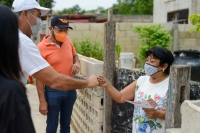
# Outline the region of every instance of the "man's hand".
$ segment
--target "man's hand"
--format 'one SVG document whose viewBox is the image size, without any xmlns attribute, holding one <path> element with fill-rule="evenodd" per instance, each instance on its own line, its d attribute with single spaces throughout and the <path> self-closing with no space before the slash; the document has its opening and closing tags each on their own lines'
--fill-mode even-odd
<svg viewBox="0 0 200 133">
<path fill-rule="evenodd" d="M 44 115 L 47 115 L 48 111 L 48 106 L 46 101 L 41 101 L 39 105 L 39 112 Z"/>
<path fill-rule="evenodd" d="M 101 76 L 98 76 L 97 79 L 99 83 L 99 86 L 104 87 L 106 87 L 108 85 L 108 81 L 105 77 Z"/>
<path fill-rule="evenodd" d="M 71 73 L 73 74 L 77 74 L 80 70 L 80 63 L 76 63 L 74 64 L 73 64 Z"/>
<path fill-rule="evenodd" d="M 86 80 L 90 83 L 88 83 L 88 88 L 94 88 L 98 87 L 99 83 L 96 76 L 93 75 L 91 76 Z"/>
</svg>

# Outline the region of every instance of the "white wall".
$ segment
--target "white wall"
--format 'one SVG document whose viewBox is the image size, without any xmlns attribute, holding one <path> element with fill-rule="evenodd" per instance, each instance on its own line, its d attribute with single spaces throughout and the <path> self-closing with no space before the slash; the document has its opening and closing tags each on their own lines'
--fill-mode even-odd
<svg viewBox="0 0 200 133">
<path fill-rule="evenodd" d="M 190 11 L 192 7 L 192 0 L 154 0 L 154 4 L 153 19 L 153 23 L 167 23 L 167 13 L 170 12 L 184 9 L 188 9 L 189 7 L 189 13 L 190 15 Z"/>
</svg>

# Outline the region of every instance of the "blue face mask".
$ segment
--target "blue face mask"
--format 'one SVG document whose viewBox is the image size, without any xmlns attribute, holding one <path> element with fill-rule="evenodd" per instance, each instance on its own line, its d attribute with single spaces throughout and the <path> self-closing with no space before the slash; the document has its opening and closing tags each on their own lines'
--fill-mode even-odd
<svg viewBox="0 0 200 133">
<path fill-rule="evenodd" d="M 156 73 L 161 71 L 163 70 L 158 71 L 157 67 L 155 66 L 153 66 L 149 64 L 145 63 L 145 67 L 144 65 L 146 75 L 151 76 L 155 74 L 156 74 Z"/>
<path fill-rule="evenodd" d="M 39 32 L 42 28 L 42 20 L 39 18 L 37 18 L 29 12 L 36 20 L 36 25 L 31 25 L 27 19 L 27 21 L 29 24 L 31 28 L 32 33 L 33 35 L 39 33 Z"/>
</svg>

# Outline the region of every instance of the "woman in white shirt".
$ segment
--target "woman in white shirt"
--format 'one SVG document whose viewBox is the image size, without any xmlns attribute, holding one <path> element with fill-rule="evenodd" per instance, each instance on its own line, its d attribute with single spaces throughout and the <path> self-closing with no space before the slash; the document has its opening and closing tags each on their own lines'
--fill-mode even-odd
<svg viewBox="0 0 200 133">
<path fill-rule="evenodd" d="M 156 102 L 158 106 L 155 108 L 141 108 L 137 106 L 135 106 L 134 110 L 133 125 L 132 132 L 135 133 L 164 133 L 165 131 L 165 125 L 166 103 L 167 93 L 169 81 L 169 77 L 170 65 L 172 65 L 174 58 L 171 52 L 168 50 L 164 48 L 160 47 L 154 47 L 147 51 L 146 54 L 146 60 L 145 67 L 144 65 L 146 75 L 144 76 L 140 76 L 137 80 L 133 82 L 122 90 L 120 91 L 116 90 L 109 82 L 105 77 L 101 76 L 98 77 L 98 79 L 100 86 L 105 87 L 106 90 L 112 99 L 119 103 L 124 103 L 127 101 L 125 100 L 129 100 L 136 99 L 133 101 L 137 102 L 141 102 L 140 101 L 152 99 Z"/>
</svg>

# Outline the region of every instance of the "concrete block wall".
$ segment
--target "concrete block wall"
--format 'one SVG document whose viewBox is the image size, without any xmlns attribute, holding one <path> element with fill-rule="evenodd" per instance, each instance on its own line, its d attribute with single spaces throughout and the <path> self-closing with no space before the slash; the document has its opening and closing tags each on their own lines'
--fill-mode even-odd
<svg viewBox="0 0 200 133">
<path fill-rule="evenodd" d="M 72 126 L 75 130 L 78 133 L 102 133 L 103 123 L 103 100 L 104 90 L 102 87 L 98 87 L 93 89 L 89 88 L 81 89 L 77 89 L 77 99 L 74 105 L 71 121 L 72 121 Z M 81 61 L 81 66 L 82 68 L 81 73 L 83 73 L 78 75 L 75 77 L 81 79 L 85 79 L 88 77 L 93 73 L 93 74 L 98 75 L 103 72 L 103 62 L 87 57 L 80 55 L 78 55 Z"/>
<path fill-rule="evenodd" d="M 78 133 L 102 133 L 103 119 L 103 94 L 102 96 L 98 96 L 93 93 L 91 89 L 87 88 L 89 89 L 85 89 L 77 90 L 77 99 L 74 105 L 71 122 L 72 120 L 72 126 L 75 130 Z M 79 77 L 80 78 L 81 78 L 80 74 Z M 98 89 L 102 89 L 104 88 L 100 88 Z"/>
<path fill-rule="evenodd" d="M 121 23 L 127 22 L 132 23 L 152 23 L 153 21 L 153 15 L 113 15 L 113 19 L 112 17 L 113 21 L 114 21 L 118 23 L 120 22 Z M 97 20 L 101 19 L 105 19 L 109 16 L 108 15 L 104 14 L 97 14 L 96 17 Z"/>
<path fill-rule="evenodd" d="M 135 26 L 144 25 L 149 25 L 153 23 L 116 23 L 116 44 L 120 44 L 122 49 L 122 52 L 133 52 L 136 57 L 137 60 L 138 58 L 138 49 L 140 45 L 141 41 L 138 37 L 138 33 L 133 33 L 133 29 Z M 104 41 L 104 24 L 102 23 L 71 23 L 70 26 L 71 26 L 75 29 L 69 32 L 69 37 L 70 37 L 73 42 L 77 39 L 85 38 L 89 37 L 91 41 L 105 42 Z M 193 49 L 200 50 L 200 34 L 193 32 L 195 33 L 190 33 L 189 31 L 192 26 L 193 25 L 183 24 L 178 26 L 179 33 L 178 44 L 178 49 Z M 162 24 L 163 27 L 173 35 L 173 24 L 168 24 L 164 23 L 166 24 Z M 43 29 L 42 33 L 48 34 L 47 30 Z M 174 45 L 172 39 L 172 45 Z M 45 24 L 48 25 L 50 24 Z"/>
</svg>

